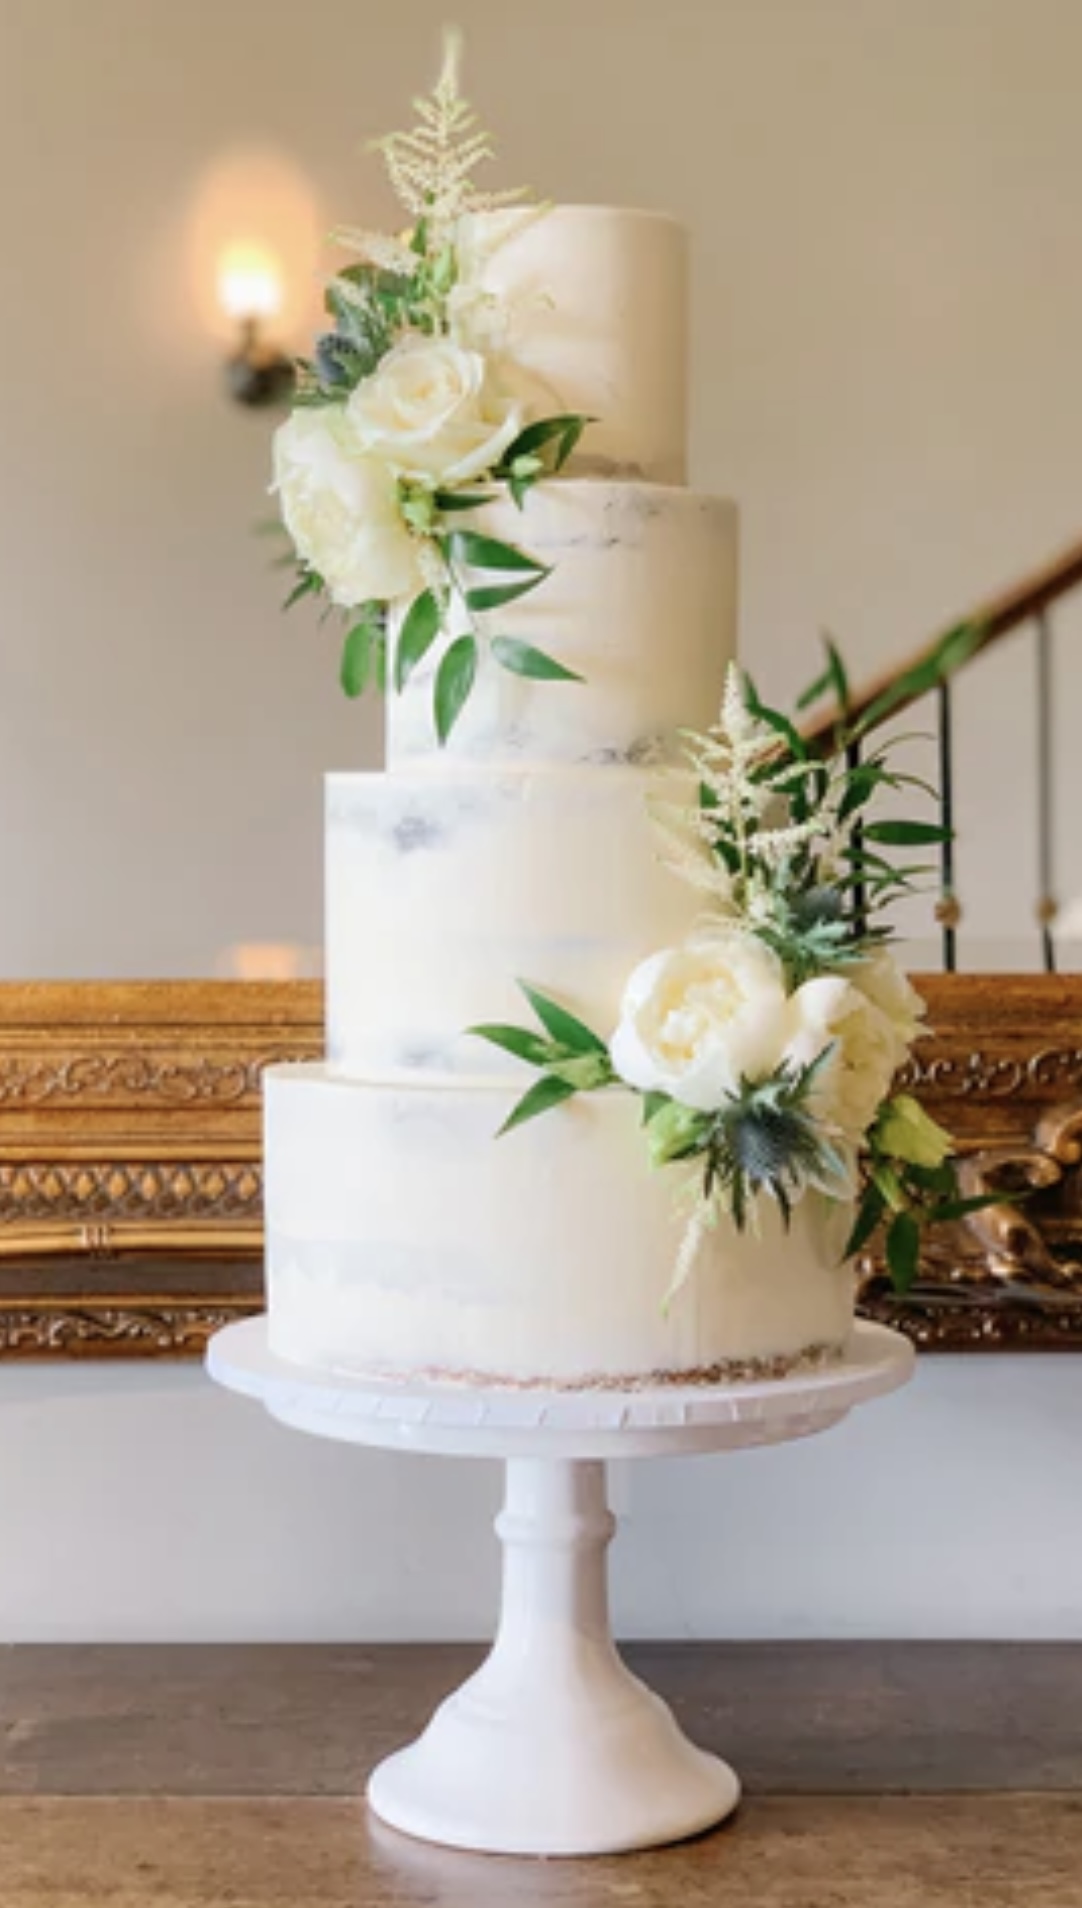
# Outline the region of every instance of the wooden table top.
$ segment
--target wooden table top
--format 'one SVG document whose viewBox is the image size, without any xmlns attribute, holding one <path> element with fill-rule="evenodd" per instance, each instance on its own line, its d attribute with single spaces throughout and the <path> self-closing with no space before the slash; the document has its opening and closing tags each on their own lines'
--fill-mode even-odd
<svg viewBox="0 0 1082 1908">
<path fill-rule="evenodd" d="M 678 1848 L 592 1861 L 527 1861 L 453 1853 L 410 1841 L 370 1820 L 359 1797 L 371 1765 L 418 1730 L 439 1698 L 473 1667 L 481 1653 L 468 1647 L 20 1647 L 0 1652 L 0 1898 L 4 1908 L 280 1908 L 515 1908 L 534 1903 L 563 1908 L 752 1908 L 1082 1908 L 1082 1645 L 884 1644 L 642 1645 L 625 1651 L 633 1666 L 670 1701 L 691 1736 L 735 1762 L 745 1780 L 745 1803 L 730 1825 Z"/>
</svg>

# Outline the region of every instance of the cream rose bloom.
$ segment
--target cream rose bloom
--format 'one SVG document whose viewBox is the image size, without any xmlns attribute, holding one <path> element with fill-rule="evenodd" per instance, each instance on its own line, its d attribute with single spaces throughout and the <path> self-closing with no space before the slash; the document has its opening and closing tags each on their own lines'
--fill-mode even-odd
<svg viewBox="0 0 1082 1908">
<path fill-rule="evenodd" d="M 854 1143 L 866 1132 L 889 1089 L 905 1048 L 889 1018 L 859 988 L 839 976 L 825 976 L 806 982 L 789 999 L 796 1026 L 784 1057 L 796 1066 L 810 1064 L 829 1047 L 832 1051 L 812 1089 L 811 1103 L 818 1114 Z"/>
<path fill-rule="evenodd" d="M 377 455 L 401 476 L 449 486 L 474 479 L 492 468 L 524 426 L 524 407 L 501 390 L 483 355 L 448 340 L 417 336 L 400 343 L 382 360 L 376 372 L 353 389 L 346 408 L 362 449 Z"/>
<path fill-rule="evenodd" d="M 694 1110 L 711 1112 L 739 1090 L 741 1077 L 764 1078 L 777 1068 L 793 1029 L 781 966 L 771 951 L 751 935 L 731 934 L 696 940 L 657 953 L 642 963 L 631 976 L 623 998 L 620 1022 L 610 1046 L 614 1068 L 626 1083 L 643 1091 L 662 1091 Z"/>
<path fill-rule="evenodd" d="M 362 453 L 341 406 L 297 410 L 276 430 L 274 442 L 274 481 L 284 521 L 303 562 L 321 575 L 335 604 L 349 609 L 369 600 L 390 600 L 415 593 L 421 582 L 415 544 L 400 514 L 395 479 L 384 463 Z"/>
<path fill-rule="evenodd" d="M 888 1019 L 895 1031 L 899 1044 L 898 1066 L 902 1063 L 914 1041 L 926 1036 L 928 1030 L 923 1024 L 927 1005 L 897 963 L 885 948 L 880 948 L 847 971 L 848 978 Z"/>
</svg>

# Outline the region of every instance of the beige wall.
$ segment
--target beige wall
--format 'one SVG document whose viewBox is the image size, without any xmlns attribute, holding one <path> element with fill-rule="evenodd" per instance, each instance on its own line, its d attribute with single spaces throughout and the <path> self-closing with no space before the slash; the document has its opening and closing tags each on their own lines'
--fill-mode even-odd
<svg viewBox="0 0 1082 1908">
<path fill-rule="evenodd" d="M 207 972 L 224 943 L 318 939 L 320 771 L 373 759 L 376 722 L 339 698 L 333 633 L 278 614 L 279 586 L 248 526 L 265 510 L 267 420 L 231 409 L 217 389 L 219 341 L 207 325 L 210 261 L 193 250 L 208 175 L 245 149 L 294 170 L 318 226 L 342 217 L 385 221 L 392 209 L 363 138 L 397 121 L 436 61 L 444 0 L 309 0 L 305 8 L 248 0 L 5 0 L 0 10 L 0 213 L 4 235 L 0 548 L 4 610 L 0 691 L 0 974 Z M 1082 6 L 1067 0 L 551 0 L 460 0 L 471 90 L 501 134 L 505 173 L 558 198 L 639 202 L 675 210 L 695 236 L 695 480 L 742 502 L 745 651 L 771 692 L 790 694 L 813 669 L 818 629 L 833 629 L 861 670 L 882 662 L 1082 529 L 1082 112 Z M 967 895 L 981 939 L 1010 933 L 1012 904 L 1028 910 L 1032 860 L 1026 767 L 1003 774 L 1029 724 L 1027 658 L 1020 647 L 963 697 L 964 825 L 981 809 L 987 826 L 964 860 Z M 1082 644 L 1062 644 L 1061 733 L 1082 688 Z M 292 199 L 283 209 L 302 299 L 310 277 Z M 1082 843 L 1065 843 L 1066 889 L 1082 892 Z"/>
</svg>

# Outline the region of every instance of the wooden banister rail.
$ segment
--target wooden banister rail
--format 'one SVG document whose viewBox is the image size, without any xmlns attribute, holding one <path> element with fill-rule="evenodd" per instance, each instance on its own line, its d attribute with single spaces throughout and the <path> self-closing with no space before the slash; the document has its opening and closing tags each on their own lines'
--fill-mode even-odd
<svg viewBox="0 0 1082 1908">
<path fill-rule="evenodd" d="M 979 607 L 959 621 L 980 631 L 966 661 L 1043 612 L 1047 607 L 1082 584 L 1082 542 L 1076 542 L 1053 561 Z M 945 632 L 910 655 L 903 663 L 880 675 L 853 697 L 850 714 L 857 720 L 898 681 L 934 657 L 949 632 Z M 806 738 L 813 746 L 827 746 L 836 721 L 836 711 L 829 709 L 801 727 Z M 917 696 L 900 698 L 891 714 L 902 711 Z"/>
</svg>

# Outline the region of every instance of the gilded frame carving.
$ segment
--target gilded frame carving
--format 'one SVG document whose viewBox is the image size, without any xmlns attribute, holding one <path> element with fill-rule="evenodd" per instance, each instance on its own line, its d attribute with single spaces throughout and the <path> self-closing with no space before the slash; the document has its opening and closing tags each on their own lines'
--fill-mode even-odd
<svg viewBox="0 0 1082 1908">
<path fill-rule="evenodd" d="M 318 983 L 13 983 L 0 987 L 0 1357 L 196 1356 L 218 1324 L 259 1308 L 261 1287 L 260 1074 L 270 1061 L 318 1057 L 322 1047 L 322 998 Z M 928 1350 L 1082 1348 L 1082 976 L 928 976 L 922 980 L 936 1034 L 922 1045 L 912 1078 L 933 1113 L 956 1135 L 970 1185 L 1033 1189 L 1024 1206 L 995 1207 L 930 1244 L 918 1289 L 904 1302 L 892 1295 L 874 1251 L 861 1266 L 864 1311 L 903 1328 Z"/>
</svg>

